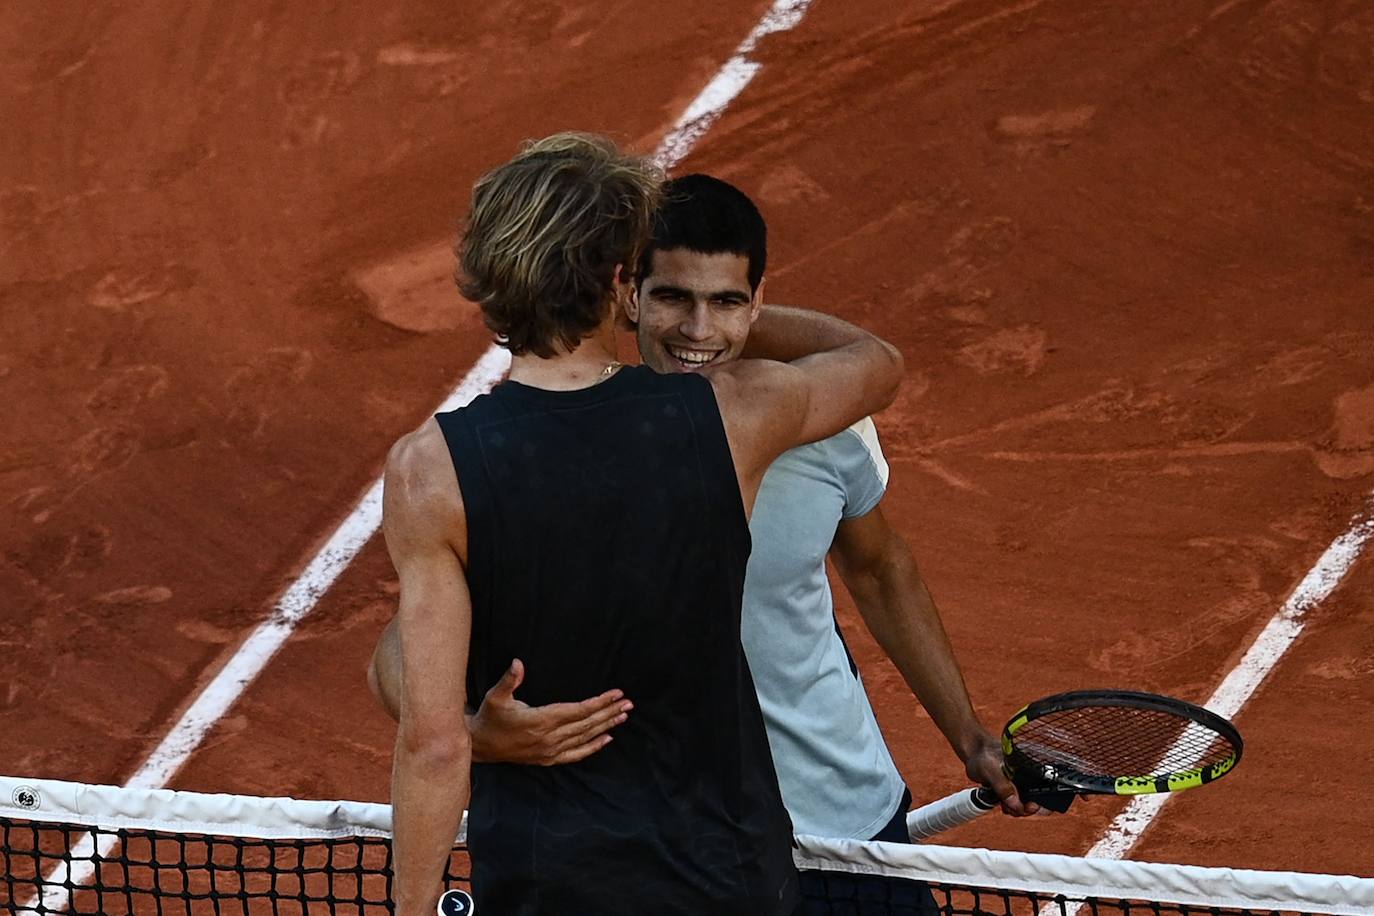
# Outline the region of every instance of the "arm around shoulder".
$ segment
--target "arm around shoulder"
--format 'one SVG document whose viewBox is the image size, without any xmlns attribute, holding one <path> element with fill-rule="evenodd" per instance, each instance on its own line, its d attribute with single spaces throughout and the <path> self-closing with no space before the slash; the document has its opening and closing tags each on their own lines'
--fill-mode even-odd
<svg viewBox="0 0 1374 916">
<path fill-rule="evenodd" d="M 823 313 L 776 306 L 765 306 L 751 335 L 744 359 L 719 373 L 732 375 L 745 411 L 759 416 L 761 424 L 779 438 L 781 450 L 825 438 L 892 404 L 904 375 L 904 360 L 895 346 L 854 325 Z"/>
</svg>

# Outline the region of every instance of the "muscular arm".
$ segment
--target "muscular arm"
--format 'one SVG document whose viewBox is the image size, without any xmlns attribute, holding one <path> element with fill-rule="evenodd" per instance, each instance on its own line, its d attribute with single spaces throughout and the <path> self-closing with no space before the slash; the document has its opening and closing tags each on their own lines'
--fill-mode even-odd
<svg viewBox="0 0 1374 916">
<path fill-rule="evenodd" d="M 970 778 L 993 789 L 1003 799 L 1004 809 L 1013 814 L 1033 813 L 1022 804 L 1001 768 L 1002 756 L 999 741 L 984 728 L 975 714 L 958 664 L 936 607 L 907 544 L 886 521 L 879 507 L 862 516 L 840 522 L 831 555 L 868 628 L 962 761 Z"/>
<path fill-rule="evenodd" d="M 749 337 L 742 353 L 743 358 L 765 359 L 782 362 L 793 362 L 809 356 L 850 346 L 872 336 L 856 326 L 824 313 L 796 307 L 765 304 L 751 328 Z"/>
<path fill-rule="evenodd" d="M 891 404 L 905 371 L 900 353 L 890 344 L 845 321 L 815 312 L 776 306 L 765 306 L 750 336 L 746 357 L 709 373 L 729 438 L 746 507 L 750 508 L 763 473 L 774 458 L 791 447 L 832 435 Z"/>
<path fill-rule="evenodd" d="M 470 594 L 458 551 L 466 549 L 463 511 L 452 467 L 437 426 L 431 423 L 402 440 L 391 452 L 386 470 L 383 523 L 387 546 L 400 580 L 398 627 L 402 671 L 411 673 L 401 678 L 398 728 L 393 761 L 392 788 L 395 869 L 395 912 L 404 916 L 428 916 L 433 913 L 443 871 L 469 798 L 471 749 L 465 718 L 465 681 L 471 618 Z"/>
<path fill-rule="evenodd" d="M 903 359 L 895 347 L 855 325 L 823 313 L 796 308 L 765 305 L 753 326 L 743 356 L 782 363 L 801 373 L 792 375 L 807 396 L 804 420 L 787 447 L 827 437 L 891 404 L 904 373 Z"/>
</svg>

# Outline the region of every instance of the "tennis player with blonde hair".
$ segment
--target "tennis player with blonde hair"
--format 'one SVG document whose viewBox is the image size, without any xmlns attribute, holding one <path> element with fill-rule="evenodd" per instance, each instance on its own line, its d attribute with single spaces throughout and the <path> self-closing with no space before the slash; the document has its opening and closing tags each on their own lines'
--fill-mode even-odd
<svg viewBox="0 0 1374 916">
<path fill-rule="evenodd" d="M 764 472 L 779 454 L 799 444 L 831 436 L 890 403 L 902 376 L 901 358 L 889 344 L 837 319 L 803 311 L 764 315 L 752 331 L 751 353 L 794 358 L 737 360 L 706 372 L 666 375 L 616 362 L 615 322 L 658 201 L 658 171 L 599 137 L 564 133 L 530 145 L 476 184 L 461 253 L 462 289 L 512 356 L 511 378 L 465 408 L 433 418 L 394 446 L 387 464 L 383 530 L 400 579 L 401 698 L 393 775 L 397 913 L 432 914 L 442 869 L 466 803 L 475 897 L 481 914 L 789 914 L 798 902 L 790 836 L 756 696 L 740 641 L 740 606 L 749 547 L 748 518 Z M 497 684 L 518 657 L 528 666 L 522 692 L 532 706 L 568 702 L 616 688 L 635 698 L 636 713 L 599 752 L 563 766 L 472 763 L 465 704 Z"/>
</svg>

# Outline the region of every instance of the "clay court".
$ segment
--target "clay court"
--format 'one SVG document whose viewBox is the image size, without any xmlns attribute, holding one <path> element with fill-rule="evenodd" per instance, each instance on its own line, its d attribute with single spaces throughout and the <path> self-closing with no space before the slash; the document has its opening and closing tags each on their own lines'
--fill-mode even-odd
<svg viewBox="0 0 1374 916">
<path fill-rule="evenodd" d="M 911 543 L 944 615 L 983 720 L 995 728 L 1028 699 L 1065 689 L 1116 685 L 1205 701 L 1336 539 L 1370 524 L 1374 491 L 1374 7 L 1364 0 L 1171 0 L 1116 5 L 1073 0 L 815 0 L 793 26 L 765 35 L 748 56 L 759 68 L 675 171 L 712 171 L 754 194 L 770 223 L 769 300 L 831 310 L 898 343 L 909 370 L 899 401 L 876 419 L 893 475 L 884 508 Z M 314 10 L 256 1 L 234 4 L 10 6 L 0 21 L 0 583 L 0 773 L 113 784 L 128 780 L 375 482 L 390 444 L 433 412 L 489 347 L 478 316 L 449 284 L 447 255 L 474 179 L 528 138 L 571 127 L 604 132 L 645 153 L 655 148 L 769 8 L 769 2 L 411 4 Z M 1236 718 L 1248 745 L 1233 777 L 1171 801 L 1131 853 L 1135 859 L 1374 875 L 1374 826 L 1364 792 L 1374 765 L 1374 556 L 1365 553 L 1304 616 L 1306 627 Z M 387 798 L 393 728 L 369 697 L 362 673 L 375 638 L 395 609 L 396 581 L 379 536 L 373 537 L 170 782 L 172 788 L 367 800 Z M 922 802 L 963 785 L 957 761 L 841 598 L 845 628 L 902 771 Z M 1122 807 L 1104 799 L 1051 819 L 987 818 L 942 837 L 943 843 L 1083 854 Z"/>
</svg>

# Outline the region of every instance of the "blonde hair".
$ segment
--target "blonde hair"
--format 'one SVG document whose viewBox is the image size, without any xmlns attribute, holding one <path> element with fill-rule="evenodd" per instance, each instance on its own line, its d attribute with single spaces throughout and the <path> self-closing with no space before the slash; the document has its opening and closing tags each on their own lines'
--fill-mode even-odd
<svg viewBox="0 0 1374 916">
<path fill-rule="evenodd" d="M 479 305 L 487 326 L 511 353 L 553 357 L 558 346 L 571 350 L 606 319 L 617 264 L 632 272 L 649 232 L 663 177 L 661 170 L 646 158 L 626 155 L 609 139 L 593 134 L 565 132 L 525 144 L 517 157 L 482 176 L 474 186 L 470 214 L 459 247 L 459 287 L 465 297 Z"/>
</svg>

